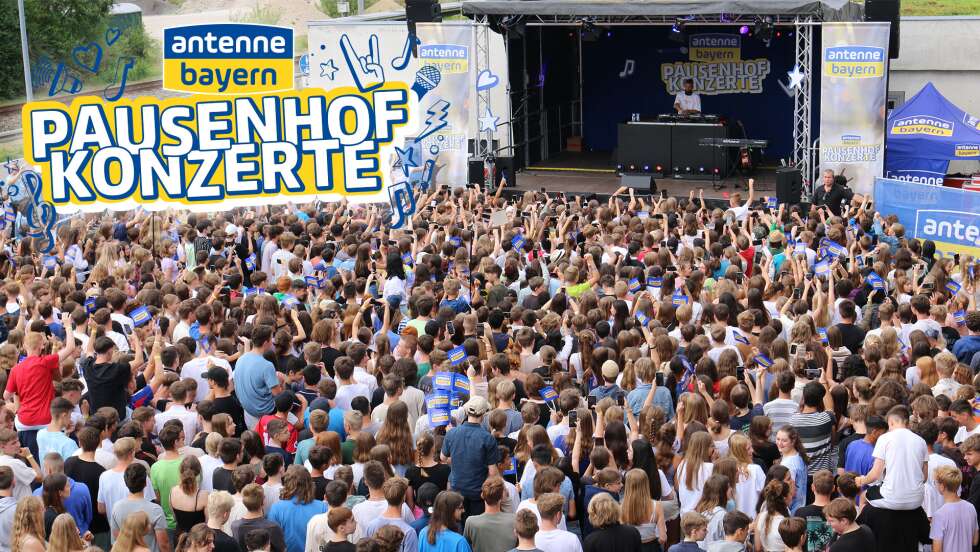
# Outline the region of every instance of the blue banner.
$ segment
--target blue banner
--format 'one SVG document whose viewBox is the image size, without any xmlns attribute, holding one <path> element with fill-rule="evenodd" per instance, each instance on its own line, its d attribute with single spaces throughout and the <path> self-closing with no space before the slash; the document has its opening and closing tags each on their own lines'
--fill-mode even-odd
<svg viewBox="0 0 980 552">
<path fill-rule="evenodd" d="M 934 241 L 939 252 L 948 256 L 958 253 L 980 257 L 980 193 L 960 189 L 914 183 L 898 180 L 878 178 L 875 183 L 875 196 L 878 210 L 883 213 L 896 215 L 905 228 L 906 237 Z"/>
<path fill-rule="evenodd" d="M 885 173 L 886 178 L 937 186 L 942 186 L 948 166 L 948 160 L 942 159 L 927 159 L 915 157 L 908 157 L 892 155 L 890 151 L 886 158 Z"/>
</svg>

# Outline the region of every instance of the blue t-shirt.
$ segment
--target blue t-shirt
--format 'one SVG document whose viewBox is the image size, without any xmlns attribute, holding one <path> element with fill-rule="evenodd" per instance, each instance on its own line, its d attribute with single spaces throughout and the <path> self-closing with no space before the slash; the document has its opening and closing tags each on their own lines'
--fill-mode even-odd
<svg viewBox="0 0 980 552">
<path fill-rule="evenodd" d="M 652 405 L 660 407 L 664 411 L 667 421 L 673 420 L 674 415 L 674 410 L 672 398 L 668 389 L 663 386 L 658 386 L 654 392 L 654 396 L 652 400 Z M 639 385 L 627 395 L 627 402 L 635 417 L 639 415 L 641 410 L 652 385 L 644 383 Z"/>
<path fill-rule="evenodd" d="M 346 434 L 344 428 L 344 411 L 339 408 L 332 408 L 328 413 L 328 423 L 327 430 L 335 432 L 340 436 L 341 443 L 346 439 Z"/>
<path fill-rule="evenodd" d="M 488 466 L 495 465 L 501 460 L 497 442 L 490 432 L 475 423 L 468 422 L 450 430 L 445 437 L 441 451 L 444 456 L 451 458 L 450 485 L 464 497 L 476 499 L 480 498 L 483 483 L 488 477 Z"/>
<path fill-rule="evenodd" d="M 258 417 L 274 412 L 275 405 L 271 389 L 279 384 L 273 364 L 257 353 L 250 352 L 245 354 L 237 360 L 233 374 L 236 394 L 244 410 L 254 417 Z"/>
<path fill-rule="evenodd" d="M 980 336 L 966 335 L 957 340 L 953 347 L 952 352 L 957 358 L 958 361 L 965 364 L 970 364 L 975 353 L 980 351 Z"/>
<path fill-rule="evenodd" d="M 268 519 L 277 523 L 283 528 L 287 552 L 305 552 L 307 527 L 312 517 L 327 512 L 327 506 L 325 502 L 316 500 L 306 504 L 300 504 L 296 498 L 286 500 L 280 500 L 274 503 L 268 514 Z"/>
<path fill-rule="evenodd" d="M 394 526 L 403 531 L 404 536 L 400 548 L 400 552 L 417 552 L 419 544 L 417 533 L 412 528 L 409 524 L 405 523 L 402 519 L 392 519 L 383 517 L 379 517 L 370 522 L 365 530 L 365 534 L 368 538 L 372 536 L 381 528 L 388 525 Z"/>
<path fill-rule="evenodd" d="M 91 493 L 88 487 L 85 483 L 78 482 L 68 477 L 70 494 L 63 504 L 66 512 L 73 517 L 79 530 L 80 534 L 84 534 L 88 531 L 93 516 L 92 499 Z M 34 496 L 41 497 L 43 488 L 39 487 L 32 492 Z"/>
<path fill-rule="evenodd" d="M 850 443 L 845 450 L 845 460 L 844 467 L 845 471 L 852 472 L 860 475 L 864 475 L 868 474 L 872 467 L 874 462 L 873 454 L 874 446 L 863 439 L 858 439 Z"/>
<path fill-rule="evenodd" d="M 426 527 L 419 535 L 419 552 L 472 552 L 472 549 L 464 537 L 458 533 L 444 529 L 437 534 L 435 544 L 429 544 L 428 539 L 428 532 L 430 528 Z"/>
<path fill-rule="evenodd" d="M 77 443 L 61 432 L 50 432 L 46 428 L 42 428 L 37 433 L 38 458 L 43 459 L 45 455 L 51 452 L 58 452 L 63 459 L 69 458 L 79 448 Z"/>
<path fill-rule="evenodd" d="M 808 476 L 806 466 L 799 454 L 781 458 L 780 464 L 786 466 L 791 473 L 796 486 L 796 493 L 789 508 L 790 514 L 794 513 L 797 509 L 805 505 L 807 495 L 808 481 Z"/>
</svg>

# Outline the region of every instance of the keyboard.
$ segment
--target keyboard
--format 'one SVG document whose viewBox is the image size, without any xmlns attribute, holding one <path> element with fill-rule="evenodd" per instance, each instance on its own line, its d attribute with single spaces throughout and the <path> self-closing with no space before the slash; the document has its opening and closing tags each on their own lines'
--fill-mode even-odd
<svg viewBox="0 0 980 552">
<path fill-rule="evenodd" d="M 769 145 L 767 140 L 755 139 L 721 138 L 703 138 L 699 140 L 699 145 L 710 147 L 728 147 L 751 148 L 765 148 Z"/>
</svg>

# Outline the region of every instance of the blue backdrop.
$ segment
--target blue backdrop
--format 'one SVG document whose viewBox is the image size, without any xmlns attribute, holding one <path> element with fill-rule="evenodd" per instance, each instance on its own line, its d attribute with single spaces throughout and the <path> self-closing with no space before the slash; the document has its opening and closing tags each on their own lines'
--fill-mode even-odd
<svg viewBox="0 0 980 552">
<path fill-rule="evenodd" d="M 583 73 L 584 131 L 586 147 L 599 151 L 613 151 L 617 143 L 617 124 L 629 119 L 634 112 L 650 115 L 673 112 L 673 96 L 669 94 L 661 77 L 661 64 L 689 60 L 689 55 L 681 50 L 682 45 L 669 40 L 670 27 L 617 27 L 605 30 L 597 41 L 583 42 Z M 793 98 L 786 93 L 777 81 L 788 83 L 787 73 L 794 65 L 795 38 L 789 35 L 791 28 L 780 28 L 781 37 L 774 37 L 769 47 L 750 37 L 742 37 L 740 58 L 744 60 L 762 58 L 770 60 L 770 72 L 761 85 L 763 90 L 760 94 L 742 93 L 701 96 L 702 110 L 707 113 L 725 116 L 733 123 L 738 119 L 743 122 L 748 137 L 769 140 L 766 157 L 771 159 L 790 158 L 792 151 L 793 114 Z M 690 34 L 721 33 L 738 35 L 738 27 L 693 27 Z M 812 111 L 816 122 L 818 118 L 819 66 L 812 87 L 814 98 Z M 627 59 L 636 60 L 633 76 L 619 78 Z M 735 126 L 732 135 L 740 137 L 740 130 Z M 819 31 L 814 31 L 815 42 L 819 42 Z M 812 135 L 820 135 L 815 127 Z"/>
</svg>

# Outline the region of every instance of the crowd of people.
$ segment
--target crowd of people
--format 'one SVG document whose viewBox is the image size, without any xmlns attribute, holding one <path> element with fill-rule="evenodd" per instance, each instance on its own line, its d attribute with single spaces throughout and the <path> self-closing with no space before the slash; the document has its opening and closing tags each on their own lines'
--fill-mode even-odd
<svg viewBox="0 0 980 552">
<path fill-rule="evenodd" d="M 710 205 L 695 191 L 685 198 L 647 196 L 622 188 L 607 199 L 528 192 L 510 197 L 472 187 L 421 191 L 413 218 L 396 230 L 385 206 L 334 204 L 243 209 L 211 214 L 144 211 L 75 217 L 58 226 L 54 250 L 40 253 L 37 241 L 9 229 L 0 237 L 0 273 L 6 303 L 0 319 L 0 374 L 5 392 L 0 415 L 0 552 L 350 552 L 599 552 L 919 552 L 978 551 L 980 331 L 974 258 L 941 256 L 932 242 L 909 239 L 895 216 L 875 211 L 871 198 L 836 192 L 832 173 L 818 205 L 788 205 L 736 192 L 723 204 Z"/>
</svg>

